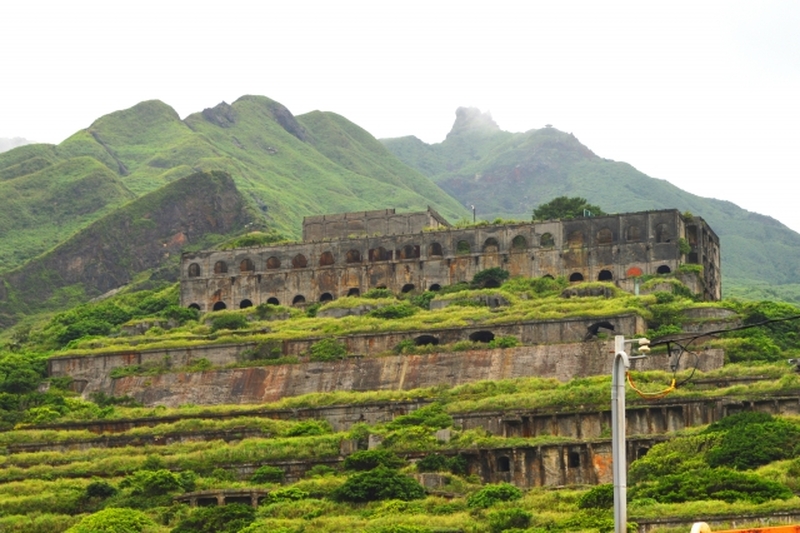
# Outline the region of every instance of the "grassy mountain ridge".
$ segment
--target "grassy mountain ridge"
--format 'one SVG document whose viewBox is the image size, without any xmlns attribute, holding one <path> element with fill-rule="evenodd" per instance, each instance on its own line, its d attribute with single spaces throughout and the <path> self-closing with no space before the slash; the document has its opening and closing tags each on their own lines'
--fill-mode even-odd
<svg viewBox="0 0 800 533">
<path fill-rule="evenodd" d="M 412 137 L 383 140 L 385 146 L 407 164 L 426 174 L 445 190 L 463 203 L 475 205 L 480 217 L 491 220 L 496 217 L 530 219 L 532 208 L 559 196 L 582 196 L 610 213 L 675 208 L 702 216 L 721 238 L 723 287 L 732 294 L 760 296 L 765 283 L 785 286 L 784 298 L 799 302 L 795 295 L 800 289 L 800 235 L 773 218 L 747 211 L 730 202 L 700 197 L 682 190 L 666 181 L 649 177 L 628 164 L 599 157 L 572 135 L 550 127 L 521 133 L 493 132 L 483 126 L 477 133 L 457 117 L 453 130 L 442 143 L 427 145 Z M 465 153 L 475 154 L 473 158 L 464 158 Z"/>
</svg>

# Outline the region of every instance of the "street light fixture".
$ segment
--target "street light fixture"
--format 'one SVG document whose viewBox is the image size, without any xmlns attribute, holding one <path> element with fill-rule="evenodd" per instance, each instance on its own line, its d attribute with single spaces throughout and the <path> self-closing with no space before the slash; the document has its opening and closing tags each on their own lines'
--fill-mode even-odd
<svg viewBox="0 0 800 533">
<path fill-rule="evenodd" d="M 627 533 L 627 461 L 625 441 L 626 434 L 625 421 L 625 378 L 631 359 L 637 359 L 645 357 L 650 350 L 650 341 L 644 338 L 627 340 L 621 335 L 616 335 L 615 340 L 615 355 L 612 373 L 612 389 L 611 393 L 612 403 L 611 407 L 613 480 L 614 484 L 614 513 L 615 533 Z M 628 356 L 625 350 L 625 343 L 639 345 L 638 352 L 643 355 L 633 356 Z"/>
</svg>

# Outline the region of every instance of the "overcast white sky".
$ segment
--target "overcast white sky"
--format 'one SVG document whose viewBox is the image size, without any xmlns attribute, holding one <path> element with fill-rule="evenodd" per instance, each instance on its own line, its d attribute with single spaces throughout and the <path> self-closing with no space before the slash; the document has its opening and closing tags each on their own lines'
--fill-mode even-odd
<svg viewBox="0 0 800 533">
<path fill-rule="evenodd" d="M 442 141 L 452 125 L 457 106 L 473 106 L 489 112 L 503 130 L 523 131 L 549 124 L 571 133 L 600 156 L 630 163 L 642 171 L 699 195 L 729 200 L 745 208 L 772 216 L 800 232 L 800 206 L 795 198 L 800 190 L 800 1 L 615 2 L 611 1 L 471 2 L 364 2 L 240 1 L 179 3 L 166 1 L 74 2 L 25 0 L 0 8 L 3 24 L 0 33 L 0 137 L 22 137 L 56 144 L 103 115 L 148 99 L 161 99 L 183 116 L 247 94 L 261 94 L 283 103 L 296 115 L 317 109 L 341 114 L 380 138 L 413 134 L 429 143 Z"/>
</svg>

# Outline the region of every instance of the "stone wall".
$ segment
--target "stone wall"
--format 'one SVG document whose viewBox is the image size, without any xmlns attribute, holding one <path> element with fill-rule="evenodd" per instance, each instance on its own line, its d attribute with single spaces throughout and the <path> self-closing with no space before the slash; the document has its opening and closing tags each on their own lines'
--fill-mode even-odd
<svg viewBox="0 0 800 533">
<path fill-rule="evenodd" d="M 469 228 L 348 238 L 273 246 L 185 253 L 181 265 L 181 304 L 207 311 L 269 303 L 295 305 L 361 294 L 372 288 L 385 287 L 396 293 L 429 290 L 471 279 L 482 270 L 499 266 L 514 276 L 534 277 L 563 275 L 574 281 L 610 281 L 628 289 L 633 277 L 675 271 L 684 263 L 702 264 L 705 268 L 692 289 L 709 301 L 721 298 L 719 271 L 719 239 L 701 219 L 685 220 L 676 209 L 562 221 L 482 226 Z M 681 253 L 680 240 L 694 243 L 688 256 Z"/>
</svg>

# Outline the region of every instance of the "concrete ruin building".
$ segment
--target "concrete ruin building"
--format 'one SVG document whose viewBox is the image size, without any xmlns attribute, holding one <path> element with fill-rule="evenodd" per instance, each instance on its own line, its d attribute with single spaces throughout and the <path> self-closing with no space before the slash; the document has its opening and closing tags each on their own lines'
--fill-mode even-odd
<svg viewBox="0 0 800 533">
<path fill-rule="evenodd" d="M 721 299 L 720 239 L 701 217 L 684 215 L 673 209 L 541 222 L 479 225 L 467 228 L 455 228 L 431 208 L 424 212 L 396 213 L 394 209 L 306 217 L 303 222 L 303 241 L 298 243 L 184 253 L 181 260 L 181 305 L 204 311 L 244 308 L 263 303 L 301 305 L 361 294 L 372 288 L 386 288 L 396 293 L 431 290 L 473 278 L 476 273 L 495 266 L 507 270 L 512 277 L 564 276 L 571 282 L 604 280 L 632 292 L 641 276 L 687 272 L 682 281 L 705 300 Z M 703 268 L 683 267 L 695 264 Z"/>
</svg>

